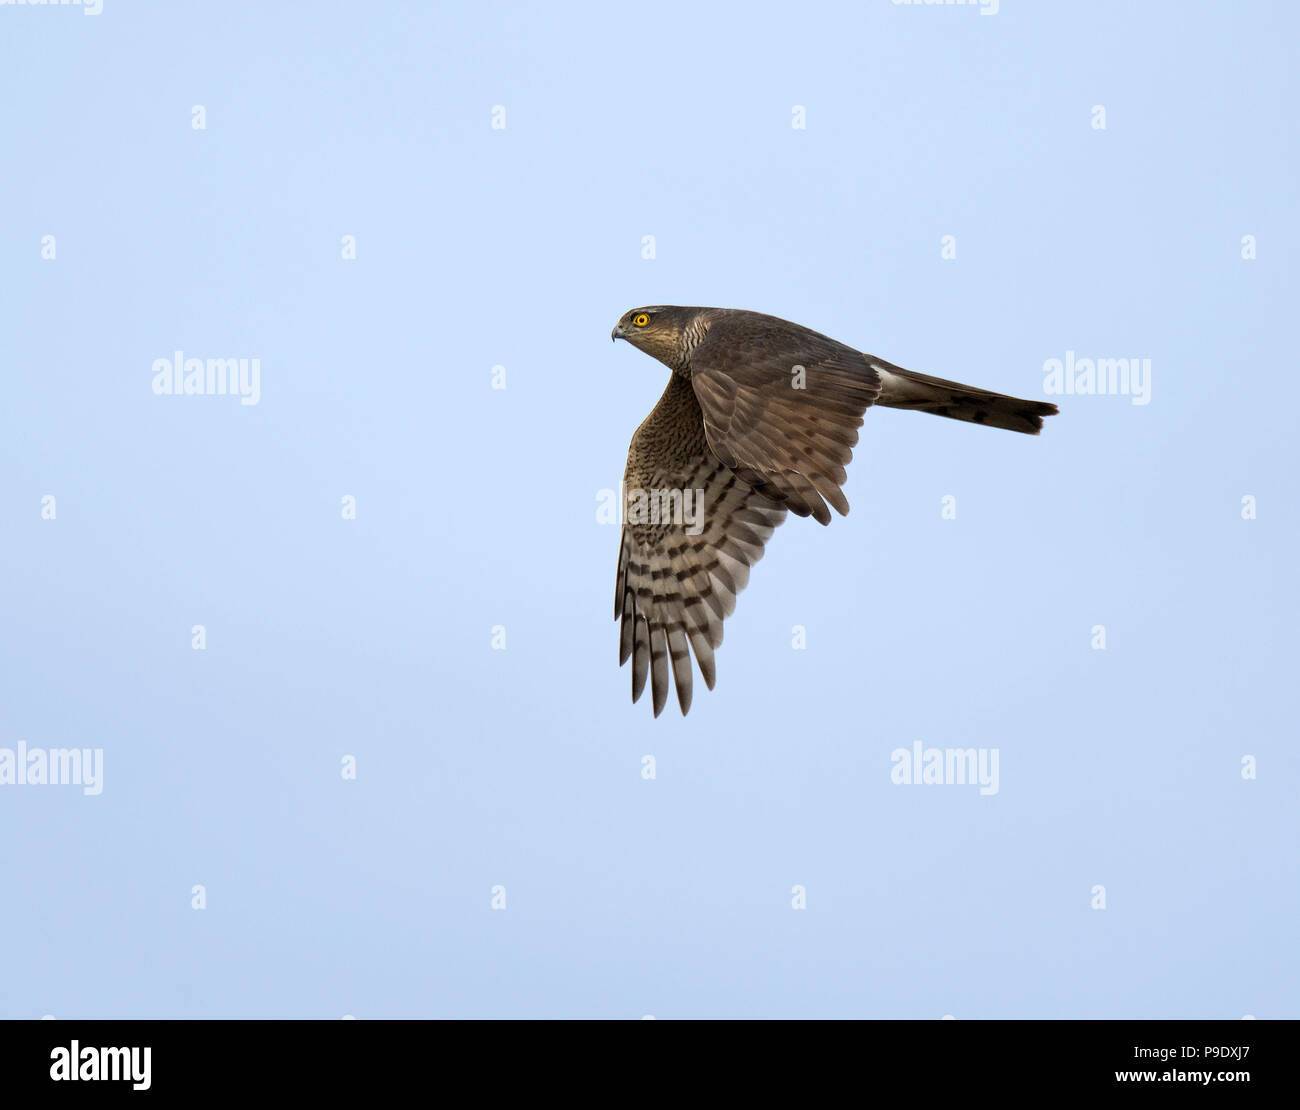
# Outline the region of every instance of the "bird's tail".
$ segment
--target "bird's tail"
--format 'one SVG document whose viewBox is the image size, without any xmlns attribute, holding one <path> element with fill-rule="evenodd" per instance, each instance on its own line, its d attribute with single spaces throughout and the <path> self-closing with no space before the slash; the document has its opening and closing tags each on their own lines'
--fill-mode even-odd
<svg viewBox="0 0 1300 1110">
<path fill-rule="evenodd" d="M 869 357 L 869 362 L 882 378 L 882 390 L 875 404 L 887 407 L 927 412 L 946 417 L 1029 434 L 1039 434 L 1043 417 L 1058 414 L 1056 404 L 1021 399 L 910 371 Z"/>
</svg>

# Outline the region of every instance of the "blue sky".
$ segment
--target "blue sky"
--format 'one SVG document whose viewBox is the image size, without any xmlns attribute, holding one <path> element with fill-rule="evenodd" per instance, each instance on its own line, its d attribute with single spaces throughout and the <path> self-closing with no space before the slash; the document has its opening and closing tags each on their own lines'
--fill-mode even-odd
<svg viewBox="0 0 1300 1110">
<path fill-rule="evenodd" d="M 0 748 L 102 750 L 102 787 L 1 784 L 0 1017 L 1240 1017 L 1298 1017 L 1297 874 L 1295 399 L 1297 14 L 1286 3 L 960 6 L 673 4 L 623 14 L 600 5 L 103 2 L 103 9 L 0 6 L 0 255 L 3 259 Z M 698 683 L 690 717 L 631 705 L 611 614 L 618 529 L 597 520 L 601 491 L 618 486 L 630 436 L 665 386 L 665 368 L 607 336 L 623 311 L 656 302 L 746 307 L 790 318 L 905 367 L 1040 399 L 1050 359 L 1150 359 L 1150 396 L 1067 396 L 1038 439 L 897 411 L 869 410 L 846 488 L 852 511 L 826 528 L 793 518 L 777 531 L 728 625 L 713 693 Z M 152 366 L 179 349 L 188 357 L 258 359 L 261 397 L 155 395 Z M 998 751 L 999 787 L 894 784 L 892 753 L 914 746 Z"/>
</svg>

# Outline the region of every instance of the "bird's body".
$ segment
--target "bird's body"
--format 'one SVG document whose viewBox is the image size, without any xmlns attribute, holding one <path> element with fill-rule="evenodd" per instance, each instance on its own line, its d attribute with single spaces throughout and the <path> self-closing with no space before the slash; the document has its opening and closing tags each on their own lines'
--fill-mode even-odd
<svg viewBox="0 0 1300 1110">
<path fill-rule="evenodd" d="M 654 305 L 627 313 L 616 326 L 612 337 L 626 339 L 673 370 L 667 389 L 632 439 L 625 476 L 625 507 L 615 598 L 615 618 L 620 621 L 620 664 L 632 660 L 633 701 L 639 698 L 649 677 L 656 717 L 666 703 L 670 668 L 683 714 L 689 709 L 692 691 L 691 651 L 710 690 L 715 682 L 714 651 L 722 641 L 722 627 L 773 529 L 791 512 L 829 524 L 829 505 L 843 515 L 850 507 L 841 489 L 866 409 L 874 404 L 915 410 L 1035 435 L 1057 406 L 1007 396 L 905 370 L 786 320 L 743 310 Z"/>
</svg>

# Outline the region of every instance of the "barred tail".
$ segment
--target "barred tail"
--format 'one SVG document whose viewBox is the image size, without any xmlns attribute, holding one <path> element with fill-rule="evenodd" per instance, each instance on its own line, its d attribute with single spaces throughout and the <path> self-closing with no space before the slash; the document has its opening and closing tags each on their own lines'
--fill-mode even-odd
<svg viewBox="0 0 1300 1110">
<path fill-rule="evenodd" d="M 881 406 L 927 412 L 941 416 L 1029 434 L 1039 434 L 1043 417 L 1058 414 L 1056 404 L 1021 399 L 902 369 L 869 356 L 869 363 L 880 373 L 883 391 L 874 403 Z"/>
</svg>

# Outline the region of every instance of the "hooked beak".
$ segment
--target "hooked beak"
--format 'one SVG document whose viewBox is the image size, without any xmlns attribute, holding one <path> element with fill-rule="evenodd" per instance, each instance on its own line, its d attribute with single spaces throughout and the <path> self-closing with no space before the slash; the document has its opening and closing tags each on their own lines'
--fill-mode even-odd
<svg viewBox="0 0 1300 1110">
<path fill-rule="evenodd" d="M 619 338 L 626 338 L 626 333 L 622 325 L 616 325 L 611 332 L 611 341 L 615 341 Z"/>
</svg>

